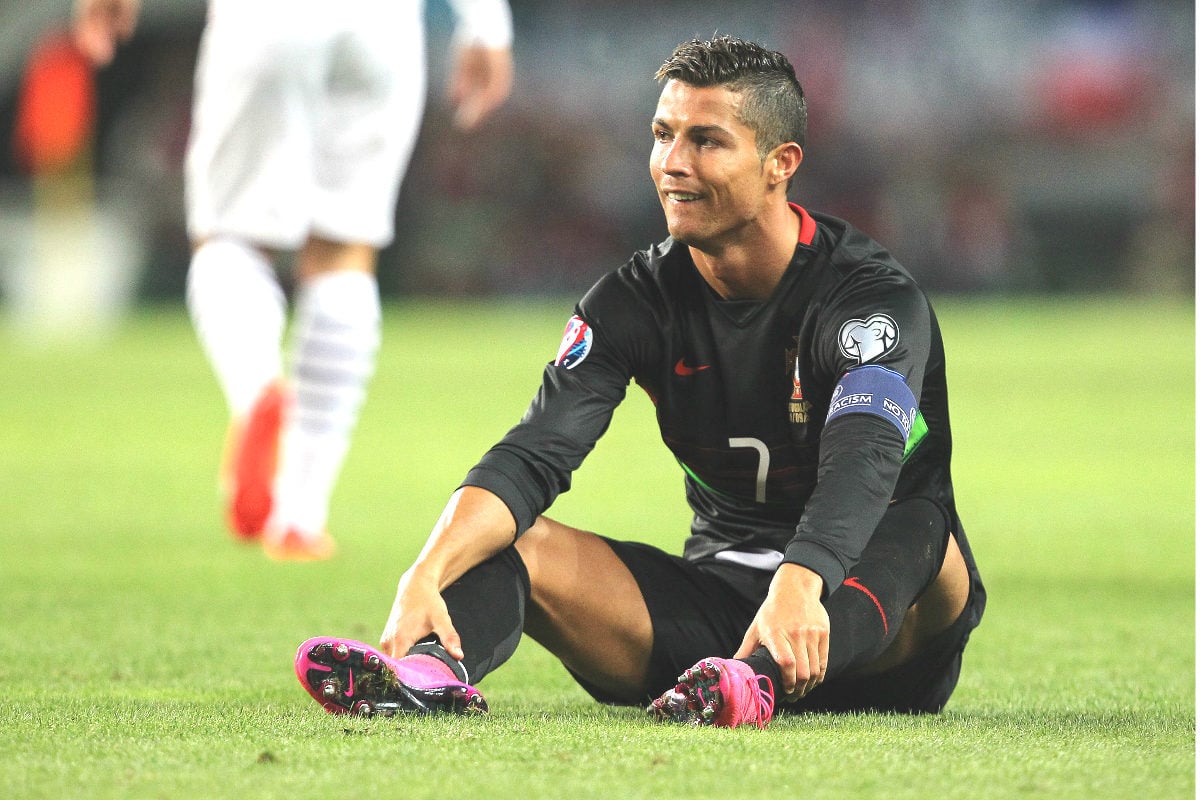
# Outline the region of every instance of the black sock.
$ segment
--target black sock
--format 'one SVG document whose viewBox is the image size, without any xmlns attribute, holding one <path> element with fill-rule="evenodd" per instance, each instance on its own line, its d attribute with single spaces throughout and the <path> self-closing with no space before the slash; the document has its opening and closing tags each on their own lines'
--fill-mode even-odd
<svg viewBox="0 0 1200 800">
<path fill-rule="evenodd" d="M 782 674 L 780 669 L 765 647 L 759 646 L 750 656 L 740 659 L 752 667 L 756 675 L 764 675 L 770 679 L 776 695 L 782 692 L 781 682 Z"/>
<path fill-rule="evenodd" d="M 524 562 L 512 546 L 497 555 L 471 569 L 442 592 L 452 620 L 461 640 L 464 657 L 462 663 L 452 659 L 442 647 L 436 636 L 431 634 L 409 650 L 410 654 L 423 653 L 435 656 L 449 665 L 461 681 L 474 684 L 509 658 L 515 651 L 523 632 L 526 605 L 531 594 L 531 583 Z"/>
</svg>

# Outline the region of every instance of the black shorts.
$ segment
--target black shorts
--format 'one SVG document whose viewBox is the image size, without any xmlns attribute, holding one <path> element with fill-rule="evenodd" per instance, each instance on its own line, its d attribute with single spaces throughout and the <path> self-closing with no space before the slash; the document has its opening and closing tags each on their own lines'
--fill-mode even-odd
<svg viewBox="0 0 1200 800">
<path fill-rule="evenodd" d="M 729 657 L 740 648 L 744 636 L 767 593 L 774 572 L 713 559 L 692 562 L 643 543 L 606 540 L 633 575 L 643 594 L 653 625 L 654 637 L 647 677 L 647 691 L 644 697 L 616 697 L 575 676 L 580 685 L 600 702 L 619 705 L 643 705 L 676 685 L 680 673 L 706 656 Z M 859 678 L 849 677 L 827 681 L 797 703 L 778 703 L 776 712 L 826 711 L 837 712 L 871 710 L 916 713 L 941 711 L 957 683 L 963 650 L 979 616 L 972 596 L 957 622 L 936 637 L 915 658 L 883 673 Z"/>
</svg>

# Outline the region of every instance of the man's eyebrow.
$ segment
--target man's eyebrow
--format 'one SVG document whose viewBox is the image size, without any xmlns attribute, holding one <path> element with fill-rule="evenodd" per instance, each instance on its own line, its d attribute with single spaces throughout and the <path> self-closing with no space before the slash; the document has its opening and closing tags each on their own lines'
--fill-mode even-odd
<svg viewBox="0 0 1200 800">
<path fill-rule="evenodd" d="M 731 134 L 730 130 L 718 125 L 696 125 L 688 128 L 687 131 L 692 134 L 704 135 L 717 134 L 721 134 L 727 136 Z"/>
<path fill-rule="evenodd" d="M 730 131 L 719 125 L 699 125 L 689 126 L 685 128 L 685 132 L 694 135 L 706 135 L 717 134 L 730 135 Z M 671 125 L 661 118 L 655 117 L 652 122 L 652 126 L 657 126 L 669 130 L 674 130 Z"/>
</svg>

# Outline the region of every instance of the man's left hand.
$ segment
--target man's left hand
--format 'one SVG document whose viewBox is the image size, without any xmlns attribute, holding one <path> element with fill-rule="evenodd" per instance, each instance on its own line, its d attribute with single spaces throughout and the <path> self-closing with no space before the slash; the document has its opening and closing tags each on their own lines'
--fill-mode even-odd
<svg viewBox="0 0 1200 800">
<path fill-rule="evenodd" d="M 749 655 L 760 645 L 766 648 L 782 671 L 782 695 L 785 700 L 794 701 L 806 695 L 824 680 L 828 662 L 829 640 L 829 617 L 820 599 L 823 582 L 820 576 L 806 568 L 795 564 L 785 563 L 779 567 L 764 601 L 751 624 L 734 658 L 742 658 Z"/>
</svg>

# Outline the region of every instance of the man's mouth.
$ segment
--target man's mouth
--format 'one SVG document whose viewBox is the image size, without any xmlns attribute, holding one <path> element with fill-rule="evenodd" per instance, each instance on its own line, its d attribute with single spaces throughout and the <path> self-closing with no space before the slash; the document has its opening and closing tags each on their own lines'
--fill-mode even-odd
<svg viewBox="0 0 1200 800">
<path fill-rule="evenodd" d="M 671 202 L 690 202 L 700 199 L 700 195 L 688 192 L 673 191 L 669 191 L 664 194 Z"/>
</svg>

